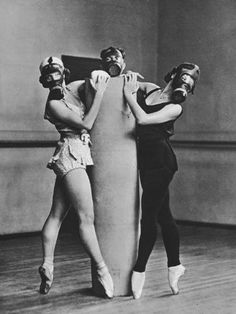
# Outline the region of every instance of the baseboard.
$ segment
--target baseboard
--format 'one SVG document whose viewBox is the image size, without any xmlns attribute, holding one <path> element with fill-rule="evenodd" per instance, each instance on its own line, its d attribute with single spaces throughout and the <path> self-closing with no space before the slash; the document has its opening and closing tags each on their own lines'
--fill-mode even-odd
<svg viewBox="0 0 236 314">
<path fill-rule="evenodd" d="M 230 224 L 213 223 L 207 222 L 200 222 L 184 220 L 176 220 L 177 224 L 180 225 L 196 226 L 205 227 L 225 229 L 236 229 L 236 225 Z"/>
<path fill-rule="evenodd" d="M 236 229 L 236 225 L 225 224 L 217 223 L 201 222 L 182 220 L 176 220 L 177 225 L 194 226 L 205 227 L 209 228 L 222 229 Z M 30 232 L 16 233 L 0 235 L 0 240 L 11 239 L 22 237 L 29 237 L 40 236 L 41 234 L 40 230 L 35 232 Z M 67 230 L 69 229 L 64 228 L 59 232 L 62 234 L 69 233 L 77 236 L 79 235 L 75 232 Z"/>
</svg>

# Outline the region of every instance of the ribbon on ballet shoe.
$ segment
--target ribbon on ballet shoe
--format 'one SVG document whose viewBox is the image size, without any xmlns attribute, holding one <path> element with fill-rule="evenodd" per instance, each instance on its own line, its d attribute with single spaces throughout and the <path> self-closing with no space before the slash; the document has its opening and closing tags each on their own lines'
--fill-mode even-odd
<svg viewBox="0 0 236 314">
<path fill-rule="evenodd" d="M 52 285 L 53 281 L 53 272 L 49 270 L 49 268 L 43 265 L 44 266 L 40 266 L 38 270 L 40 275 L 41 279 L 40 289 L 39 290 L 41 294 L 47 294 L 49 291 Z"/>
<path fill-rule="evenodd" d="M 98 281 L 102 286 L 104 290 L 105 295 L 109 298 L 113 298 L 114 292 L 114 287 L 112 278 L 107 267 L 105 266 L 97 270 L 97 277 Z"/>
</svg>

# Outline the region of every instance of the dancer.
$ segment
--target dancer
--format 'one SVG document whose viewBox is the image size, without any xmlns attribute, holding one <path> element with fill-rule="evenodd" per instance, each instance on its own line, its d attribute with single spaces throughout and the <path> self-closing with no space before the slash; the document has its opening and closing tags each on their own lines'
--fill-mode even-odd
<svg viewBox="0 0 236 314">
<path fill-rule="evenodd" d="M 83 81 L 79 81 L 66 85 L 66 80 L 68 75 L 68 71 L 60 59 L 55 57 L 47 57 L 40 65 L 40 81 L 45 88 L 49 88 L 50 91 L 45 110 L 45 119 L 49 120 L 56 128 L 60 134 L 60 138 L 53 156 L 48 163 L 48 168 L 52 169 L 57 176 L 54 189 L 52 205 L 50 213 L 43 227 L 42 234 L 43 258 L 43 262 L 39 269 L 39 273 L 41 277 L 40 293 L 44 294 L 48 293 L 53 283 L 54 253 L 60 227 L 70 207 L 73 207 L 78 217 L 78 226 L 81 239 L 84 247 L 96 268 L 98 280 L 103 287 L 105 295 L 110 298 L 113 296 L 113 282 L 100 250 L 94 226 L 94 220 L 93 203 L 90 182 L 85 167 L 93 165 L 93 163 L 90 152 L 90 138 L 88 132 L 92 127 L 99 111 L 101 101 L 109 79 L 109 75 L 103 71 L 96 71 L 92 73 L 90 82 L 94 90 L 94 96 L 93 103 L 89 111 L 85 113 L 85 106 L 81 101 L 78 94 L 78 89 L 83 85 Z"/>
<path fill-rule="evenodd" d="M 179 235 L 177 227 L 170 210 L 169 201 L 169 186 L 177 169 L 177 163 L 176 158 L 169 141 L 169 137 L 173 135 L 174 127 L 174 123 L 182 113 L 182 107 L 178 102 L 184 101 L 188 93 L 193 92 L 194 87 L 199 75 L 199 67 L 193 64 L 184 63 L 171 71 L 165 78 L 168 85 L 163 89 L 151 83 L 143 83 L 137 82 L 137 75 L 131 73 L 125 76 L 124 93 L 126 99 L 137 121 L 137 135 L 138 157 L 141 184 L 143 189 L 142 200 L 142 208 L 141 233 L 139 243 L 138 257 L 132 273 L 131 283 L 133 296 L 136 300 L 141 297 L 143 286 L 144 286 L 146 265 L 155 243 L 157 234 L 156 221 L 160 224 L 165 248 L 167 253 L 168 267 L 168 281 L 173 294 L 175 295 L 179 293 L 178 282 L 179 278 L 185 273 L 185 267 L 180 263 L 179 254 Z M 137 102 L 136 96 L 137 91 Z"/>
</svg>

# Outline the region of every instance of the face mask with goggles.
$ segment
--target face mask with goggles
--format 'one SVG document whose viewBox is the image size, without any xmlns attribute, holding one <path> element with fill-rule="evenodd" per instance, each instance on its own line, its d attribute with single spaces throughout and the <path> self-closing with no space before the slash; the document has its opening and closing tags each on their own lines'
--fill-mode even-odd
<svg viewBox="0 0 236 314">
<path fill-rule="evenodd" d="M 42 84 L 44 88 L 49 88 L 50 90 L 49 98 L 52 99 L 59 100 L 63 98 L 64 97 L 63 82 L 65 78 L 65 75 L 69 76 L 69 70 L 64 68 L 64 66 L 62 62 L 59 58 L 54 57 L 51 57 L 47 58 L 41 63 L 40 68 L 41 75 L 39 79 L 40 83 Z"/>
<path fill-rule="evenodd" d="M 171 72 L 167 73 L 167 74 L 164 79 L 167 83 L 171 82 L 172 92 L 171 97 L 171 101 L 174 103 L 181 103 L 185 101 L 189 93 L 193 93 L 196 83 L 199 79 L 200 75 L 200 70 L 198 66 L 194 64 L 190 63 L 184 63 L 182 64 L 181 64 L 177 67 L 173 68 Z"/>
<path fill-rule="evenodd" d="M 122 53 L 117 49 L 111 47 L 107 49 L 102 56 L 102 64 L 105 71 L 112 77 L 116 77 L 120 75 L 124 69 L 125 68 L 125 64 Z"/>
</svg>

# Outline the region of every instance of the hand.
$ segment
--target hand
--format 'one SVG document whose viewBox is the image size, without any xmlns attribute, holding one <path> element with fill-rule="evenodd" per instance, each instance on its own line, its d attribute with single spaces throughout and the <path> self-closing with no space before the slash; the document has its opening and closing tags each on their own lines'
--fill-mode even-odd
<svg viewBox="0 0 236 314">
<path fill-rule="evenodd" d="M 108 82 L 110 78 L 110 76 L 107 72 L 100 70 L 96 70 L 91 73 L 91 77 L 90 82 L 92 86 L 95 91 L 101 94 L 103 94 L 107 86 Z"/>
<path fill-rule="evenodd" d="M 144 78 L 140 73 L 131 71 L 132 70 L 130 70 L 125 73 L 127 74 L 131 74 L 136 75 L 136 78 L 138 78 L 138 77 L 142 79 L 144 79 Z"/>
<path fill-rule="evenodd" d="M 130 73 L 125 75 L 124 78 L 124 93 L 125 95 L 132 94 L 136 93 L 139 88 L 139 85 L 137 79 L 137 74 L 133 72 Z"/>
</svg>

